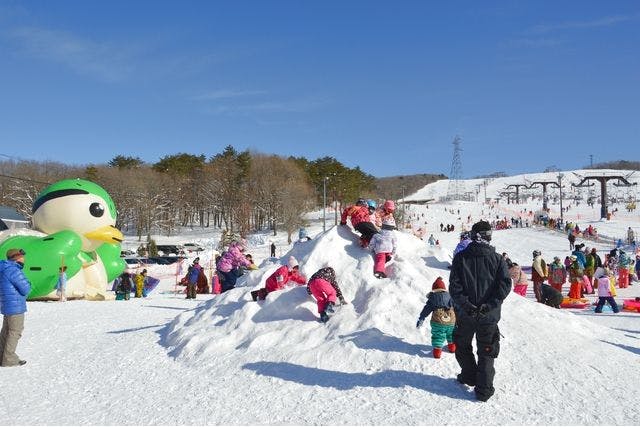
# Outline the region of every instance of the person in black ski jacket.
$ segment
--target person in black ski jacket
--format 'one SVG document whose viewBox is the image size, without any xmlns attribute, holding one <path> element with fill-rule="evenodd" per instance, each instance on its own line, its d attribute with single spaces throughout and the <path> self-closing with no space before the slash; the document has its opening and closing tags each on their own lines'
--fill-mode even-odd
<svg viewBox="0 0 640 427">
<path fill-rule="evenodd" d="M 449 283 L 450 294 L 453 300 L 456 317 L 456 327 L 454 331 L 455 355 L 462 372 L 457 376 L 459 382 L 475 387 L 476 398 L 481 401 L 487 401 L 494 393 L 493 380 L 495 375 L 494 362 L 499 353 L 499 341 L 500 335 L 498 324 L 501 314 L 501 304 L 511 291 L 511 281 L 506 262 L 489 243 L 491 239 L 491 225 L 485 221 L 480 221 L 473 225 L 470 236 L 472 241 L 465 250 L 457 254 L 453 259 Z M 477 345 L 477 362 L 473 354 L 472 340 L 475 334 Z"/>
<path fill-rule="evenodd" d="M 562 293 L 547 284 L 543 283 L 541 287 L 541 302 L 546 305 L 559 309 L 561 304 L 563 300 L 563 296 Z"/>
</svg>

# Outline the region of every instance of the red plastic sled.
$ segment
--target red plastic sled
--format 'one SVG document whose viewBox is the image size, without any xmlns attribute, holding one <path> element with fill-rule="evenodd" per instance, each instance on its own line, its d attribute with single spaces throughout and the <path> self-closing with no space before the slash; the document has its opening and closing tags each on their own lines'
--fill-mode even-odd
<svg viewBox="0 0 640 427">
<path fill-rule="evenodd" d="M 627 299 L 623 300 L 623 310 L 627 311 L 636 312 L 640 313 L 640 302 L 635 299 Z"/>
<path fill-rule="evenodd" d="M 577 299 L 573 298 L 565 297 L 562 302 L 560 306 L 564 308 L 583 309 L 589 306 L 589 300 L 585 298 Z"/>
</svg>

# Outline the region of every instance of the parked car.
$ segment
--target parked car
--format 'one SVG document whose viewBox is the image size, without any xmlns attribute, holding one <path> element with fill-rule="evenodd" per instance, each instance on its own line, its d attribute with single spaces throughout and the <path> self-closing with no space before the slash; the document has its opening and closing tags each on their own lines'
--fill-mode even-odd
<svg viewBox="0 0 640 427">
<path fill-rule="evenodd" d="M 162 256 L 176 255 L 180 255 L 184 253 L 184 252 L 180 246 L 176 245 L 157 245 L 157 247 L 158 253 L 164 255 Z"/>
<path fill-rule="evenodd" d="M 204 251 L 204 248 L 194 243 L 186 243 L 182 245 L 185 252 L 190 253 L 194 252 L 197 253 Z"/>
<path fill-rule="evenodd" d="M 159 257 L 150 257 L 147 259 L 151 262 L 148 263 L 153 263 L 161 265 L 168 265 L 174 263 L 167 259 L 169 257 L 163 257 L 157 256 Z"/>
<path fill-rule="evenodd" d="M 135 268 L 142 267 L 142 264 L 140 259 L 138 258 L 133 258 L 127 257 L 129 258 L 124 258 L 125 263 L 126 263 L 128 268 Z"/>
<path fill-rule="evenodd" d="M 156 258 L 159 258 L 164 259 L 168 264 L 172 264 L 184 259 L 185 259 L 185 257 L 179 256 L 163 256 L 159 257 Z"/>
</svg>

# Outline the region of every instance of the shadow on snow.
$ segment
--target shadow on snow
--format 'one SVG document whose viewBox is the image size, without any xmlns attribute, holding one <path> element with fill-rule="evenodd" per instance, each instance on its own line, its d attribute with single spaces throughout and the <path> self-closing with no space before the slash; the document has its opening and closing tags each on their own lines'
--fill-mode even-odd
<svg viewBox="0 0 640 427">
<path fill-rule="evenodd" d="M 308 386 L 317 386 L 345 390 L 349 390 L 358 387 L 382 387 L 401 388 L 407 386 L 426 391 L 435 395 L 441 395 L 456 399 L 471 400 L 468 393 L 455 385 L 455 379 L 447 379 L 431 375 L 404 371 L 390 370 L 372 374 L 339 372 L 322 369 L 306 367 L 285 362 L 257 362 L 243 365 L 244 369 L 252 370 L 259 375 L 268 376 Z"/>
</svg>

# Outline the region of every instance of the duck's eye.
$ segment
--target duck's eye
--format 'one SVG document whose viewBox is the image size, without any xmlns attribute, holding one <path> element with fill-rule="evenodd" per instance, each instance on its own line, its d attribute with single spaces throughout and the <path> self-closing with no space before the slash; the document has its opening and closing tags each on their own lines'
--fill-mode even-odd
<svg viewBox="0 0 640 427">
<path fill-rule="evenodd" d="M 91 204 L 89 210 L 92 216 L 96 217 L 100 217 L 103 216 L 104 212 L 104 208 L 101 204 L 96 202 Z"/>
</svg>

